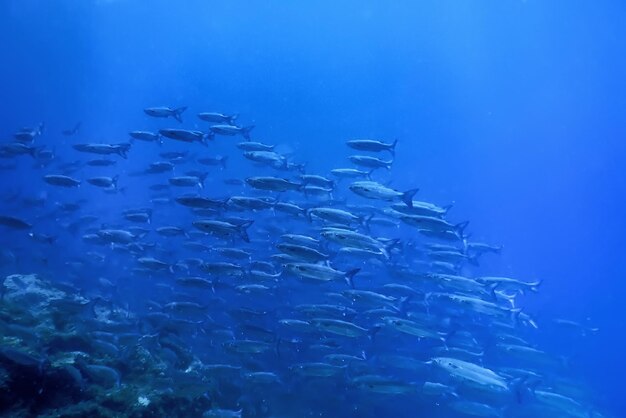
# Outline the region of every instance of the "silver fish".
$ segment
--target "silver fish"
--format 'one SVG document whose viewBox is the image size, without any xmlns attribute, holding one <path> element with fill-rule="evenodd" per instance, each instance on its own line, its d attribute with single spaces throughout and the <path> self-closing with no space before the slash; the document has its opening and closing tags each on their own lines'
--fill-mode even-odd
<svg viewBox="0 0 626 418">
<path fill-rule="evenodd" d="M 152 117 L 163 118 L 171 117 L 178 121 L 178 122 L 182 123 L 182 113 L 188 108 L 185 106 L 177 108 L 161 107 L 152 107 L 144 109 L 144 113 Z"/>
<path fill-rule="evenodd" d="M 397 144 L 398 140 L 397 139 L 392 143 L 385 143 L 380 141 L 374 140 L 350 140 L 346 142 L 349 147 L 361 151 L 368 151 L 372 152 L 389 151 L 393 155 L 395 155 L 395 148 Z"/>
</svg>

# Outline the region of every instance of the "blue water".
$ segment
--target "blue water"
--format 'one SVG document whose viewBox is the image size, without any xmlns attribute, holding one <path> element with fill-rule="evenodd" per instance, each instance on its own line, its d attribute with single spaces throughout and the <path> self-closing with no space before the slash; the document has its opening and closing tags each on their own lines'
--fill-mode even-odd
<svg viewBox="0 0 626 418">
<path fill-rule="evenodd" d="M 391 185 L 398 190 L 420 187 L 420 199 L 444 203 L 453 202 L 456 221 L 471 220 L 472 239 L 504 245 L 501 257 L 486 257 L 480 268 L 501 275 L 544 280 L 540 293 L 524 300 L 540 327 L 554 317 L 571 319 L 601 328 L 595 335 L 569 340 L 551 332 L 538 333 L 543 348 L 565 356 L 578 379 L 588 384 L 602 410 L 618 415 L 626 410 L 623 389 L 626 311 L 623 306 L 626 215 L 625 147 L 626 75 L 626 5 L 618 1 L 568 2 L 463 0 L 407 2 L 335 1 L 306 2 L 119 0 L 0 1 L 0 71 L 1 89 L 0 136 L 8 140 L 16 129 L 46 121 L 46 134 L 41 140 L 69 160 L 78 157 L 65 149 L 79 140 L 57 134 L 81 121 L 80 140 L 96 142 L 124 142 L 130 129 L 159 129 L 162 121 L 148 118 L 141 110 L 149 106 L 189 106 L 185 128 L 205 127 L 193 115 L 200 111 L 238 112 L 246 123 L 256 124 L 253 138 L 290 147 L 311 173 L 347 165 L 344 141 L 353 138 L 399 139 Z M 13 173 L 2 171 L 2 190 L 59 198 L 64 192 L 48 192 L 25 156 Z M 100 190 L 83 188 L 73 196 L 90 200 L 93 208 L 119 210 L 130 202 L 140 206 L 148 197 L 146 178 L 128 178 L 128 196 L 110 201 Z M 122 177 L 153 162 L 158 151 L 141 143 L 132 150 L 132 159 L 120 167 Z M 46 252 L 55 274 L 63 274 L 60 245 Z M 253 167 L 237 161 L 233 165 L 241 178 L 255 174 Z M 228 138 L 215 146 L 220 154 L 234 153 Z M 79 253 L 82 244 L 63 237 L 64 245 Z M 208 184 L 217 195 L 220 184 Z"/>
</svg>

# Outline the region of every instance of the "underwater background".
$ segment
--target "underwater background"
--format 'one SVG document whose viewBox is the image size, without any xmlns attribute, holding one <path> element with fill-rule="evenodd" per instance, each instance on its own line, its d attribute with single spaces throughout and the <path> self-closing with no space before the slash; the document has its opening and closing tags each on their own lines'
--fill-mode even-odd
<svg viewBox="0 0 626 418">
<path fill-rule="evenodd" d="M 367 138 L 398 142 L 388 185 L 402 192 L 419 186 L 419 199 L 451 205 L 456 222 L 470 220 L 471 239 L 504 247 L 500 255 L 480 259 L 480 271 L 491 275 L 543 281 L 539 292 L 523 299 L 524 308 L 539 325 L 532 344 L 567 361 L 568 371 L 587 388 L 595 408 L 607 416 L 622 416 L 626 408 L 623 390 L 626 310 L 623 303 L 626 218 L 625 134 L 626 94 L 626 4 L 616 1 L 570 2 L 458 0 L 408 2 L 343 1 L 289 2 L 272 1 L 70 0 L 6 0 L 0 2 L 0 73 L 1 87 L 0 140 L 8 143 L 17 129 L 45 122 L 45 130 L 34 144 L 45 146 L 66 162 L 79 159 L 70 146 L 80 142 L 127 143 L 130 129 L 162 129 L 163 122 L 150 119 L 141 109 L 153 106 L 188 107 L 185 128 L 203 130 L 207 125 L 194 116 L 203 110 L 237 114 L 247 124 L 255 125 L 252 139 L 275 144 L 305 164 L 307 173 L 325 174 L 334 168 L 348 166 L 345 140 Z M 97 225 L 116 223 L 115 213 L 150 201 L 152 178 L 129 176 L 157 159 L 158 147 L 136 141 L 129 155 L 106 173 L 120 175 L 127 188 L 125 194 L 109 195 L 87 184 L 73 190 L 52 191 L 40 178 L 49 172 L 35 167 L 29 156 L 6 159 L 16 164 L 1 171 L 1 194 L 40 197 L 56 202 L 84 200 L 85 212 L 99 214 Z M 66 259 L 84 256 L 89 250 L 79 237 L 61 233 L 52 247 L 33 243 L 25 235 L 5 228 L 0 236 L 3 251 L 18 255 L 22 262 L 0 264 L 1 274 L 38 274 L 51 280 L 68 278 Z M 229 155 L 231 176 L 243 179 L 257 174 L 257 169 L 241 160 L 230 138 L 217 138 L 218 154 Z M 583 336 L 552 329 L 551 318 L 564 318 L 599 329 Z M 135 265 L 122 257 L 97 272 L 115 283 Z M 4 198 L 1 214 L 21 217 L 38 226 L 31 209 Z M 125 281 L 123 298 L 143 307 L 142 284 Z M 203 193 L 215 196 L 229 193 L 219 181 L 211 182 L 211 172 Z M 390 416 L 384 406 L 396 402 L 392 396 L 378 403 L 376 416 Z M 38 222 L 48 234 L 57 234 L 54 217 Z M 59 135 L 80 121 L 77 137 Z M 154 209 L 165 219 L 176 220 L 167 207 Z M 79 287 L 90 287 L 90 277 L 81 277 Z M 467 416 L 450 411 L 440 416 Z"/>
</svg>

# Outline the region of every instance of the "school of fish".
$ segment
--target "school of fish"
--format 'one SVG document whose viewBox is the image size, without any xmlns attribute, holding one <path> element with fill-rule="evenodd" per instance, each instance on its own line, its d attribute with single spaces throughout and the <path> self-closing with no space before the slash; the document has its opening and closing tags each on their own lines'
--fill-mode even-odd
<svg viewBox="0 0 626 418">
<path fill-rule="evenodd" d="M 557 353 L 542 351 L 533 338 L 547 322 L 584 337 L 598 331 L 589 325 L 568 320 L 538 318 L 524 309 L 522 298 L 539 291 L 542 281 L 481 272 L 480 259 L 499 255 L 502 247 L 472 240 L 467 221 L 449 205 L 420 200 L 419 184 L 399 191 L 390 184 L 395 156 L 404 143 L 400 140 L 349 139 L 332 153 L 345 163 L 327 172 L 310 172 L 307 162 L 279 145 L 254 139 L 254 125 L 241 123 L 238 115 L 203 111 L 192 117 L 187 107 L 151 107 L 143 110 L 147 122 L 160 124 L 154 131 L 131 126 L 124 141 L 89 141 L 80 122 L 56 135 L 43 124 L 19 130 L 0 144 L 3 178 L 0 229 L 2 233 L 0 323 L 0 414 L 27 412 L 43 416 L 71 404 L 76 412 L 52 416 L 339 417 L 603 417 L 581 383 L 569 375 L 567 361 Z M 10 180 L 19 163 L 28 166 L 28 179 Z M 219 155 L 212 149 L 218 145 L 229 151 Z M 21 181 L 33 189 L 13 187 Z M 159 155 L 145 164 L 144 155 Z"/>
</svg>

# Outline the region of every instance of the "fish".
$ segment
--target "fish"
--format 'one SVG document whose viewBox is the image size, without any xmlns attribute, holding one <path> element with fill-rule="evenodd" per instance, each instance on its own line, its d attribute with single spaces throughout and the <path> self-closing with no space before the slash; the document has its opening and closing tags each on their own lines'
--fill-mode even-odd
<svg viewBox="0 0 626 418">
<path fill-rule="evenodd" d="M 178 227 L 172 226 L 166 226 L 162 227 L 156 228 L 155 232 L 156 232 L 160 235 L 168 237 L 181 236 L 187 235 L 186 231 L 183 229 Z"/>
<path fill-rule="evenodd" d="M 312 377 L 331 377 L 345 372 L 345 368 L 340 366 L 319 362 L 311 362 L 309 363 L 297 363 L 291 366 L 290 365 L 290 370 L 296 374 L 303 376 Z"/>
<path fill-rule="evenodd" d="M 293 257 L 296 259 L 301 260 L 306 262 L 315 263 L 329 259 L 330 257 L 329 255 L 322 253 L 316 249 L 300 245 L 285 243 L 280 243 L 275 247 L 280 251 Z"/>
<path fill-rule="evenodd" d="M 39 233 L 29 232 L 28 236 L 35 241 L 41 243 L 51 245 L 55 243 L 58 237 L 50 235 Z M 18 228 L 21 229 L 30 229 L 26 227 L 21 227 L 23 228 Z M 0 217 L 0 224 L 2 222 Z M 28 225 L 30 224 L 25 224 Z"/>
<path fill-rule="evenodd" d="M 476 278 L 476 281 L 487 286 L 491 287 L 495 290 L 496 288 L 500 290 L 508 289 L 519 290 L 529 290 L 536 293 L 541 285 L 543 281 L 539 280 L 531 282 L 526 282 L 516 279 L 505 277 L 494 277 L 486 276 Z"/>
<path fill-rule="evenodd" d="M 197 220 L 192 223 L 195 228 L 206 233 L 219 237 L 225 238 L 235 236 L 239 236 L 245 242 L 250 242 L 250 239 L 246 230 L 255 222 L 252 220 L 239 224 L 233 224 L 229 222 L 216 220 Z"/>
<path fill-rule="evenodd" d="M 280 236 L 279 238 L 288 243 L 308 247 L 315 247 L 320 245 L 320 241 L 317 239 L 306 235 L 292 234 L 285 234 Z"/>
<path fill-rule="evenodd" d="M 99 177 L 93 177 L 86 180 L 89 184 L 99 187 L 107 189 L 118 189 L 118 185 L 117 187 L 119 176 L 109 177 L 101 176 Z"/>
<path fill-rule="evenodd" d="M 341 178 L 347 178 L 351 179 L 360 178 L 364 178 L 371 181 L 371 171 L 366 171 L 350 168 L 339 168 L 337 169 L 332 169 L 331 172 L 334 176 Z"/>
<path fill-rule="evenodd" d="M 461 413 L 468 416 L 490 417 L 497 418 L 502 417 L 502 411 L 495 408 L 487 404 L 473 401 L 463 400 L 457 400 L 451 402 L 447 404 L 449 408 L 453 410 Z"/>
<path fill-rule="evenodd" d="M 202 173 L 202 176 L 178 176 L 169 178 L 168 181 L 170 185 L 180 187 L 199 187 L 200 189 L 204 188 L 204 182 L 209 173 Z"/>
<path fill-rule="evenodd" d="M 169 311 L 181 313 L 202 313 L 206 311 L 207 307 L 201 304 L 193 302 L 187 301 L 177 301 L 173 302 L 170 302 L 164 305 L 163 308 Z"/>
<path fill-rule="evenodd" d="M 255 126 L 253 125 L 242 127 L 226 124 L 219 124 L 210 126 L 211 133 L 219 135 L 230 136 L 241 135 L 245 140 L 250 140 L 250 133 Z"/>
<path fill-rule="evenodd" d="M 0 144 L 0 156 L 9 157 L 13 157 L 21 155 L 29 155 L 34 158 L 36 158 L 38 149 L 36 147 L 27 145 L 19 142 L 13 142 L 15 143 Z"/>
<path fill-rule="evenodd" d="M 366 328 L 357 325 L 351 322 L 336 319 L 324 318 L 312 318 L 309 322 L 311 325 L 321 331 L 346 337 L 355 338 L 367 336 L 371 331 Z"/>
<path fill-rule="evenodd" d="M 214 409 L 210 409 L 204 412 L 202 415 L 203 418 L 242 418 L 243 409 L 235 410 L 231 410 L 216 408 Z"/>
<path fill-rule="evenodd" d="M 456 224 L 452 224 L 443 219 L 437 217 L 433 217 L 416 215 L 404 215 L 399 218 L 406 224 L 417 228 L 421 231 L 429 231 L 443 233 L 453 233 L 462 238 L 464 231 L 468 224 L 467 222 L 463 222 Z"/>
<path fill-rule="evenodd" d="M 143 141 L 150 142 L 155 142 L 161 144 L 162 144 L 161 136 L 159 133 L 155 133 L 148 131 L 132 131 L 128 133 L 131 137 L 131 138 Z"/>
<path fill-rule="evenodd" d="M 246 183 L 252 187 L 256 189 L 274 191 L 279 192 L 283 192 L 291 190 L 299 190 L 302 188 L 302 184 L 293 182 L 283 178 L 271 177 L 250 177 L 246 179 Z"/>
<path fill-rule="evenodd" d="M 17 218 L 13 216 L 4 215 L 0 215 L 0 225 L 6 227 L 13 229 L 20 230 L 25 230 L 33 228 L 31 224 L 21 219 Z"/>
<path fill-rule="evenodd" d="M 200 164 L 208 166 L 220 166 L 224 169 L 228 168 L 227 167 L 226 164 L 228 160 L 228 156 L 217 156 L 215 157 L 206 157 L 198 158 L 197 160 Z"/>
<path fill-rule="evenodd" d="M 320 187 L 333 189 L 335 186 L 335 181 L 319 175 L 305 174 L 301 174 L 299 177 L 305 185 L 311 185 Z"/>
<path fill-rule="evenodd" d="M 306 209 L 303 208 L 293 203 L 276 201 L 272 206 L 273 210 L 284 213 L 297 216 L 302 216 L 302 217 L 306 216 Z"/>
<path fill-rule="evenodd" d="M 257 210 L 268 209 L 274 207 L 276 203 L 275 199 L 269 198 L 258 198 L 242 196 L 231 196 L 228 200 L 228 204 L 234 206 L 245 209 L 253 210 Z"/>
<path fill-rule="evenodd" d="M 343 246 L 356 248 L 360 249 L 377 251 L 385 255 L 386 258 L 389 258 L 388 248 L 394 245 L 395 243 L 386 244 L 368 235 L 347 229 L 329 227 L 321 229 L 321 234 L 325 239 Z"/>
<path fill-rule="evenodd" d="M 392 166 L 393 162 L 392 160 L 386 161 L 375 157 L 359 155 L 354 155 L 349 157 L 349 160 L 354 164 L 359 166 L 368 168 L 373 169 L 384 168 L 390 170 Z"/>
<path fill-rule="evenodd" d="M 149 167 L 146 171 L 146 173 L 162 173 L 170 171 L 173 171 L 175 167 L 174 164 L 168 161 L 158 161 L 156 162 L 150 163 Z"/>
<path fill-rule="evenodd" d="M 106 242 L 112 243 L 125 244 L 129 244 L 135 242 L 139 237 L 128 231 L 119 229 L 103 229 L 96 232 L 98 237 Z"/>
<path fill-rule="evenodd" d="M 412 215 L 436 217 L 445 217 L 452 205 L 449 205 L 441 207 L 431 203 L 413 200 L 409 206 L 406 202 L 393 203 L 390 207 L 392 210 L 406 215 Z M 393 216 L 396 216 L 392 213 L 389 213 Z"/>
<path fill-rule="evenodd" d="M 354 223 L 363 224 L 367 220 L 363 217 L 355 215 L 347 211 L 340 209 L 334 208 L 318 207 L 316 208 L 311 208 L 306 211 L 307 216 L 311 221 L 313 217 L 334 223 L 343 224 L 349 225 Z"/>
<path fill-rule="evenodd" d="M 212 139 L 211 136 L 200 131 L 180 129 L 169 128 L 167 129 L 160 129 L 159 132 L 160 136 L 170 139 L 188 143 L 197 142 L 203 145 L 207 145 L 207 140 Z"/>
<path fill-rule="evenodd" d="M 457 359 L 446 357 L 436 357 L 431 360 L 431 362 L 448 373 L 453 378 L 462 384 L 471 385 L 487 388 L 495 392 L 507 392 L 510 390 L 505 379 L 490 369 L 477 365 L 473 363 Z"/>
<path fill-rule="evenodd" d="M 334 269 L 332 267 L 320 264 L 306 263 L 288 263 L 284 266 L 291 274 L 304 279 L 311 279 L 317 281 L 328 281 L 345 280 L 350 286 L 354 287 L 354 277 L 361 269 L 357 267 L 346 272 Z"/>
<path fill-rule="evenodd" d="M 445 342 L 445 338 L 441 334 L 413 321 L 401 318 L 389 316 L 386 316 L 381 318 L 386 325 L 396 331 L 423 339 L 429 338 Z"/>
<path fill-rule="evenodd" d="M 235 145 L 240 149 L 248 152 L 259 151 L 272 152 L 276 145 L 267 144 L 259 142 L 250 141 L 242 142 Z"/>
<path fill-rule="evenodd" d="M 360 140 L 350 140 L 345 143 L 351 148 L 361 151 L 366 151 L 375 152 L 386 151 L 390 152 L 395 157 L 395 148 L 397 144 L 398 140 L 397 139 L 392 143 L 386 143 L 376 140 L 369 140 L 364 139 Z"/>
<path fill-rule="evenodd" d="M 71 129 L 66 129 L 61 132 L 64 136 L 72 136 L 76 134 L 79 130 L 81 126 L 81 122 L 77 122 Z"/>
<path fill-rule="evenodd" d="M 88 143 L 84 144 L 77 144 L 72 147 L 77 151 L 85 153 L 90 153 L 102 155 L 111 155 L 115 154 L 120 156 L 125 159 L 129 158 L 128 157 L 128 153 L 131 147 L 130 143 L 111 144 L 95 143 Z"/>
<path fill-rule="evenodd" d="M 24 143 L 30 143 L 34 142 L 35 138 L 43 134 L 45 125 L 42 121 L 38 126 L 33 128 L 25 127 L 22 128 L 16 132 L 15 132 L 13 136 L 16 141 Z"/>
<path fill-rule="evenodd" d="M 185 195 L 185 196 L 176 197 L 175 201 L 180 204 L 187 207 L 199 209 L 220 209 L 225 207 L 227 201 L 215 199 L 212 199 L 197 195 Z"/>
<path fill-rule="evenodd" d="M 178 121 L 179 123 L 183 122 L 182 118 L 182 114 L 184 113 L 187 108 L 187 106 L 177 108 L 161 107 L 150 107 L 144 109 L 144 113 L 152 117 L 161 118 L 166 118 L 171 117 Z"/>
<path fill-rule="evenodd" d="M 173 269 L 171 265 L 167 263 L 152 257 L 141 257 L 137 259 L 138 264 L 150 270 L 158 271 L 167 270 L 173 273 Z"/>
<path fill-rule="evenodd" d="M 85 163 L 89 166 L 98 167 L 107 167 L 112 166 L 117 164 L 118 163 L 114 160 L 104 159 L 97 159 L 93 160 L 90 160 Z"/>
<path fill-rule="evenodd" d="M 273 151 L 255 150 L 257 151 L 247 151 L 243 153 L 244 158 L 255 162 L 264 164 L 270 166 L 274 168 L 278 168 L 287 167 L 288 163 L 287 158 Z"/>
<path fill-rule="evenodd" d="M 124 218 L 132 222 L 139 223 L 150 223 L 152 218 L 152 214 L 153 212 L 151 208 L 142 208 L 138 209 L 132 209 L 124 211 L 122 214 Z"/>
<path fill-rule="evenodd" d="M 51 185 L 70 188 L 79 187 L 81 183 L 81 181 L 68 176 L 62 175 L 51 174 L 43 176 L 43 180 L 47 183 Z"/>
<path fill-rule="evenodd" d="M 364 391 L 382 394 L 394 395 L 416 393 L 418 390 L 418 386 L 410 383 L 403 382 L 397 379 L 385 376 L 377 375 L 364 375 L 353 378 L 350 383 L 354 386 Z"/>
<path fill-rule="evenodd" d="M 208 122 L 216 123 L 220 124 L 233 125 L 238 117 L 238 114 L 227 115 L 225 114 L 214 112 L 203 112 L 197 114 L 197 117 L 202 120 Z"/>
<path fill-rule="evenodd" d="M 246 259 L 250 260 L 252 258 L 252 254 L 245 250 L 237 248 L 228 248 L 220 247 L 218 248 L 212 248 L 212 252 L 213 251 L 217 253 L 221 256 L 228 258 L 237 259 Z"/>
<path fill-rule="evenodd" d="M 257 354 L 266 352 L 272 349 L 272 345 L 268 343 L 262 341 L 248 340 L 234 340 L 223 344 L 224 348 L 229 351 L 242 354 Z"/>
<path fill-rule="evenodd" d="M 354 193 L 365 198 L 392 202 L 397 201 L 402 201 L 409 207 L 413 207 L 413 197 L 420 189 L 412 189 L 405 192 L 400 192 L 373 181 L 355 181 L 348 187 Z"/>
</svg>

